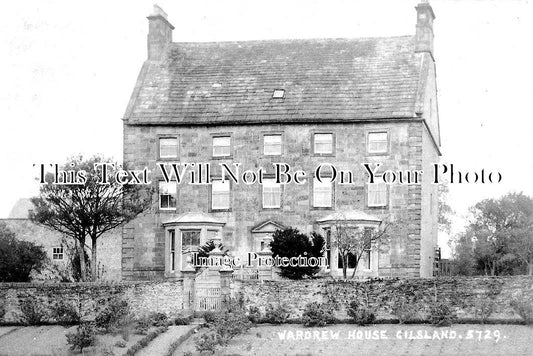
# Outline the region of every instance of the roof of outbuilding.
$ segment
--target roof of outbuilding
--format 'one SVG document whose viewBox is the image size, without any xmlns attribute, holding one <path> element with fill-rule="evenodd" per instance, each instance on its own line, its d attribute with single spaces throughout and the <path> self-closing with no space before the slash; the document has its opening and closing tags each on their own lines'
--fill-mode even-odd
<svg viewBox="0 0 533 356">
<path fill-rule="evenodd" d="M 423 55 L 415 53 L 413 36 L 379 38 L 282 40 L 203 43 L 173 43 L 169 46 L 166 59 L 162 61 L 146 61 L 141 72 L 125 116 L 130 124 L 204 124 L 286 122 L 339 121 L 391 118 L 414 117 L 418 90 L 421 75 Z M 285 89 L 284 99 L 272 99 L 274 89 Z"/>
</svg>

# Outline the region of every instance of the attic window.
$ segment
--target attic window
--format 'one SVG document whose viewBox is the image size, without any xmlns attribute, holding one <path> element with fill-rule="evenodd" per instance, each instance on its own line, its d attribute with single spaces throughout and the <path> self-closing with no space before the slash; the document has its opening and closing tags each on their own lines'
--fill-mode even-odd
<svg viewBox="0 0 533 356">
<path fill-rule="evenodd" d="M 272 98 L 276 99 L 280 99 L 284 98 L 285 90 L 283 89 L 275 89 L 273 93 L 273 94 Z"/>
</svg>

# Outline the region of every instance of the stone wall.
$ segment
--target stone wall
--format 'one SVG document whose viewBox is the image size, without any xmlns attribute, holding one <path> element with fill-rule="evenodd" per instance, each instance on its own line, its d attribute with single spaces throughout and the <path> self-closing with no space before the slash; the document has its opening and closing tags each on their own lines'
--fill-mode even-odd
<svg viewBox="0 0 533 356">
<path fill-rule="evenodd" d="M 119 283 L 32 283 L 0 283 L 0 300 L 6 311 L 4 318 L 0 322 L 9 323 L 19 323 L 20 301 L 30 300 L 40 304 L 43 308 L 49 312 L 51 307 L 58 301 L 69 301 L 77 304 L 82 302 L 82 312 L 87 314 L 86 318 L 90 319 L 94 317 L 95 311 L 99 310 L 106 302 L 114 298 L 121 298 L 127 302 L 136 317 L 141 317 L 153 312 L 161 312 L 173 317 L 183 312 L 184 303 L 183 280 L 171 281 L 138 282 L 132 283 L 123 282 Z"/>
<path fill-rule="evenodd" d="M 438 300 L 447 300 L 452 304 L 460 319 L 466 319 L 475 318 L 473 306 L 479 305 L 488 298 L 493 300 L 495 306 L 492 318 L 499 321 L 520 320 L 519 316 L 515 313 L 509 303 L 516 298 L 533 302 L 533 276 L 516 276 L 511 277 L 453 277 L 429 279 L 376 279 L 368 281 L 339 281 L 322 279 L 295 281 L 234 281 L 231 288 L 233 297 L 238 297 L 241 293 L 247 307 L 254 306 L 259 308 L 263 313 L 268 304 L 276 305 L 280 303 L 290 309 L 290 318 L 297 319 L 301 318 L 306 305 L 314 301 L 327 303 L 336 309 L 336 318 L 341 319 L 347 319 L 346 304 L 354 300 L 362 300 L 368 298 L 370 305 L 378 308 L 378 318 L 382 320 L 397 319 L 390 310 L 393 297 L 397 295 L 403 295 L 410 299 L 418 302 L 421 314 L 419 318 L 424 319 L 426 310 L 437 295 Z"/>
</svg>

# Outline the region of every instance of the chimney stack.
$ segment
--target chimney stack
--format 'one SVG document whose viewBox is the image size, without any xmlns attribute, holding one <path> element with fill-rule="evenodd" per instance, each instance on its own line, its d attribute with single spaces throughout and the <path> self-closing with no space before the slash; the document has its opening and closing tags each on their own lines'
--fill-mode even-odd
<svg viewBox="0 0 533 356">
<path fill-rule="evenodd" d="M 424 52 L 429 52 L 433 57 L 433 41 L 434 37 L 433 30 L 433 22 L 435 18 L 435 15 L 431 6 L 427 0 L 423 0 L 422 2 L 418 4 L 415 8 L 417 11 L 417 17 L 415 45 L 415 52 L 419 53 Z"/>
<path fill-rule="evenodd" d="M 149 32 L 147 37 L 148 51 L 148 60 L 161 60 L 165 52 L 166 46 L 172 42 L 172 31 L 174 27 L 167 19 L 167 14 L 157 5 L 153 5 L 153 13 L 146 18 L 149 20 Z"/>
</svg>

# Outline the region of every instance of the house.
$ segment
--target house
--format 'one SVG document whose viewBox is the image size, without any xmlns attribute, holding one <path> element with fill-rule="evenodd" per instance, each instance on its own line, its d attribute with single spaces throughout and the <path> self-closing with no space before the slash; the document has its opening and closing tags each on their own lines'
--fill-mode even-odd
<svg viewBox="0 0 533 356">
<path fill-rule="evenodd" d="M 360 163 L 381 164 L 378 175 L 387 169 L 404 171 L 429 170 L 440 157 L 440 143 L 435 66 L 433 51 L 433 10 L 427 2 L 416 6 L 416 35 L 380 38 L 283 40 L 202 43 L 176 43 L 172 41 L 173 27 L 164 11 L 156 5 L 148 20 L 148 56 L 142 67 L 123 119 L 124 166 L 133 169 L 148 168 L 154 175 L 153 184 L 158 192 L 157 206 L 124 227 L 122 239 L 122 278 L 128 280 L 163 278 L 178 278 L 197 247 L 212 239 L 240 256 L 264 250 L 276 229 L 294 227 L 306 233 L 316 231 L 330 237 L 335 214 L 340 212 L 346 221 L 373 229 L 384 221 L 402 221 L 402 227 L 384 250 L 371 247 L 356 274 L 362 276 L 433 276 L 434 250 L 437 244 L 437 187 L 427 178 L 419 184 L 370 184 Z M 209 163 L 211 184 L 167 183 L 159 164 L 190 164 Z M 222 179 L 223 163 L 233 170 L 236 164 L 252 171 L 265 168 L 263 184 L 249 184 Z M 317 166 L 326 163 L 354 172 L 351 184 L 319 180 L 312 174 Z M 283 163 L 308 173 L 305 184 L 281 184 L 274 180 L 274 163 Z M 325 253 L 331 259 L 324 272 L 339 275 L 341 270 L 335 249 L 330 242 Z"/>
<path fill-rule="evenodd" d="M 34 223 L 29 219 L 29 211 L 35 209 L 30 199 L 21 198 L 14 205 L 7 219 L 0 219 L 0 223 L 5 224 L 8 229 L 14 233 L 16 239 L 31 242 L 41 246 L 47 254 L 48 262 L 40 272 L 34 273 L 31 276 L 33 280 L 49 280 L 60 281 L 71 276 L 71 259 L 75 253 L 73 239 L 58 232 Z M 101 280 L 117 281 L 121 279 L 120 251 L 121 232 L 119 228 L 103 234 L 98 241 L 98 254 L 97 258 L 99 278 Z M 90 255 L 90 246 L 87 246 L 87 251 Z"/>
</svg>

